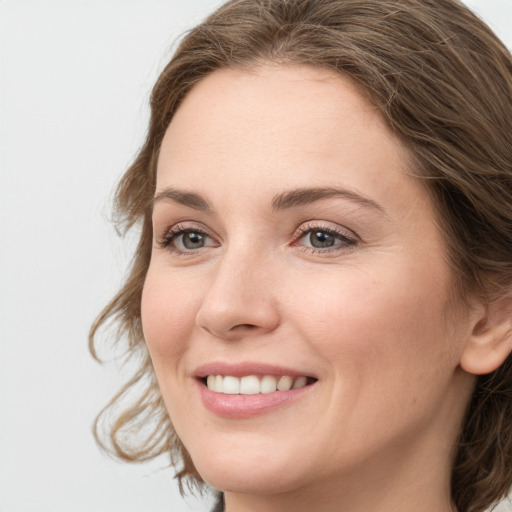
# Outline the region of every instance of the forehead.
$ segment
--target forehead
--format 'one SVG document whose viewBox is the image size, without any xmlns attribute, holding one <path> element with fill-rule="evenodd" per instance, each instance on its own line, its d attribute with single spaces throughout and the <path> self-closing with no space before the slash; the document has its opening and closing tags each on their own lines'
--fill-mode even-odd
<svg viewBox="0 0 512 512">
<path fill-rule="evenodd" d="M 377 108 L 368 102 L 350 79 L 328 70 L 300 66 L 281 66 L 268 64 L 250 71 L 231 69 L 218 70 L 204 79 L 191 90 L 177 111 L 164 137 L 158 165 L 157 189 L 169 186 L 190 188 L 219 196 L 224 192 L 250 196 L 270 190 L 316 186 L 338 186 L 364 192 L 378 185 L 382 192 L 396 192 L 399 188 L 419 186 L 404 173 L 405 152 Z"/>
<path fill-rule="evenodd" d="M 360 136 L 367 140 L 376 132 L 393 139 L 391 132 L 377 109 L 366 101 L 349 78 L 328 70 L 299 66 L 281 66 L 269 64 L 250 71 L 229 68 L 216 71 L 199 82 L 187 95 L 173 118 L 163 142 L 163 152 L 174 147 L 183 152 L 188 148 L 196 154 L 204 149 L 225 149 L 223 145 L 241 145 L 252 148 L 258 145 L 273 149 L 282 148 L 283 153 L 293 149 L 319 153 L 330 149 L 334 151 L 341 141 L 336 130 L 349 128 L 353 138 Z M 204 142 L 201 146 L 191 147 L 192 140 Z"/>
</svg>

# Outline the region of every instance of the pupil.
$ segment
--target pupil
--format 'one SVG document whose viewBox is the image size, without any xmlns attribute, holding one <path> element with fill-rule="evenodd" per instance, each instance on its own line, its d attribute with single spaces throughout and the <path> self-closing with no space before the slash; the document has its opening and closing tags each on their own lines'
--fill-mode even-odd
<svg viewBox="0 0 512 512">
<path fill-rule="evenodd" d="M 335 241 L 335 237 L 331 234 L 324 232 L 318 231 L 310 234 L 310 239 L 311 245 L 316 248 L 324 248 L 333 246 Z"/>
<path fill-rule="evenodd" d="M 204 238 L 202 234 L 190 232 L 183 235 L 183 244 L 185 248 L 189 249 L 193 249 L 200 248 L 204 246 Z"/>
</svg>

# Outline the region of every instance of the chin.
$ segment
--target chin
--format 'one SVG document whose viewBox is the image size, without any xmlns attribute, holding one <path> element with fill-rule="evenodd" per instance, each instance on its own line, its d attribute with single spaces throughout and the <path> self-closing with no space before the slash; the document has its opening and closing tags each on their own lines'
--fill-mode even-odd
<svg viewBox="0 0 512 512">
<path fill-rule="evenodd" d="M 300 488 L 300 484 L 295 484 L 286 480 L 281 479 L 281 476 L 272 475 L 272 478 L 268 475 L 262 475 L 260 469 L 260 474 L 242 475 L 238 472 L 227 472 L 215 473 L 211 475 L 211 478 L 205 477 L 204 479 L 211 487 L 224 492 L 228 492 L 237 494 L 256 495 L 262 496 L 265 495 L 274 495 L 291 492 L 295 489 Z"/>
<path fill-rule="evenodd" d="M 207 484 L 214 488 L 222 491 L 243 494 L 269 495 L 289 492 L 304 485 L 304 481 L 296 471 L 290 471 L 290 465 L 264 456 L 255 459 L 247 456 L 229 460 L 229 457 L 217 456 L 212 460 L 201 457 L 197 460 L 193 458 L 196 469 Z"/>
</svg>

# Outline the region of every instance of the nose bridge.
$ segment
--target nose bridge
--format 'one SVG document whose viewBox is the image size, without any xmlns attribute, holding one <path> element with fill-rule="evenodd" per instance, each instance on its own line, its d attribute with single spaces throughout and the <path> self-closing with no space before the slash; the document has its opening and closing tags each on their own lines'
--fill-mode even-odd
<svg viewBox="0 0 512 512">
<path fill-rule="evenodd" d="M 259 250 L 249 243 L 243 244 L 239 243 L 225 250 L 213 270 L 209 288 L 199 309 L 196 320 L 198 326 L 217 337 L 228 339 L 266 333 L 276 328 L 279 322 L 279 316 L 275 291 L 273 275 L 275 269 L 270 258 L 263 251 Z"/>
</svg>

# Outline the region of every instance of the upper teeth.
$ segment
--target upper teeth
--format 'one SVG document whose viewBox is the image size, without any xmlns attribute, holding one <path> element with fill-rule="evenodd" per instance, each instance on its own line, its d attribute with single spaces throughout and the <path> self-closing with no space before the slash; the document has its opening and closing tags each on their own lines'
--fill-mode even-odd
<svg viewBox="0 0 512 512">
<path fill-rule="evenodd" d="M 269 375 L 259 377 L 254 375 L 246 376 L 240 378 L 232 376 L 212 375 L 207 376 L 207 385 L 208 389 L 217 393 L 251 395 L 263 393 L 271 393 L 277 391 L 285 391 L 305 387 L 308 379 L 304 376 L 294 378 L 289 376 L 276 377 Z"/>
</svg>

